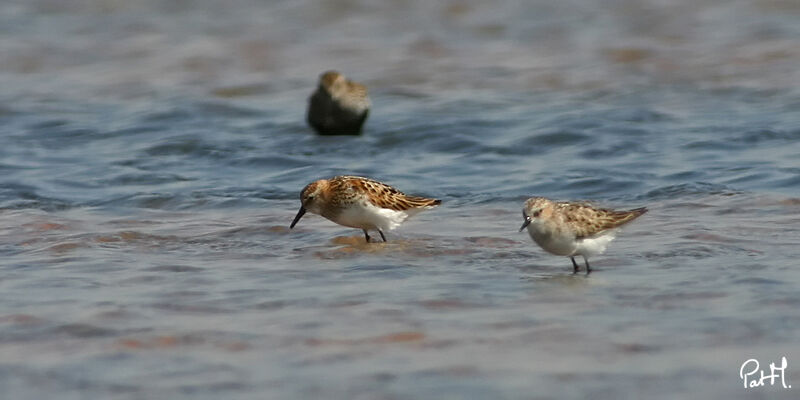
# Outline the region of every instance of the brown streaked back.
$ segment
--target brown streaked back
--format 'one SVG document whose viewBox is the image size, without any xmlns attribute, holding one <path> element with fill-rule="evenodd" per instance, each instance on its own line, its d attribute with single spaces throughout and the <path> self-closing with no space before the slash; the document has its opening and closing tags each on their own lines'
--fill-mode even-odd
<svg viewBox="0 0 800 400">
<path fill-rule="evenodd" d="M 354 99 L 361 100 L 366 99 L 368 95 L 368 91 L 366 86 L 360 83 L 354 82 L 349 80 L 345 83 L 347 83 L 348 93 L 350 97 Z"/>
<path fill-rule="evenodd" d="M 370 202 L 379 207 L 400 211 L 405 211 L 410 209 L 435 207 L 441 203 L 441 200 L 407 195 L 393 187 L 377 181 L 367 178 L 351 176 L 338 176 L 331 179 L 332 184 L 343 186 L 354 194 L 358 193 L 362 193 L 368 198 Z"/>
<path fill-rule="evenodd" d="M 611 229 L 617 228 L 633 220 L 647 212 L 645 207 L 638 208 L 626 211 L 618 211 L 607 209 L 600 209 L 580 204 L 559 203 L 557 206 L 564 215 L 565 221 L 572 228 L 575 233 L 577 238 L 590 237 Z"/>
</svg>

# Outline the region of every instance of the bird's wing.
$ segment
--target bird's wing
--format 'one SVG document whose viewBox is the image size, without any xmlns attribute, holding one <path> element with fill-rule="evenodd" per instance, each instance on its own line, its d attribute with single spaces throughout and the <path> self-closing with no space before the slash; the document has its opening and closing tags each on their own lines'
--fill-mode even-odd
<svg viewBox="0 0 800 400">
<path fill-rule="evenodd" d="M 565 221 L 575 233 L 577 238 L 591 237 L 600 234 L 605 231 L 619 227 L 629 222 L 645 213 L 647 209 L 643 207 L 627 211 L 617 211 L 606 209 L 594 208 L 586 205 L 578 204 L 564 206 L 563 212 L 565 216 Z"/>
<path fill-rule="evenodd" d="M 370 202 L 379 207 L 400 211 L 404 211 L 415 208 L 428 207 L 434 207 L 442 202 L 439 200 L 414 196 L 409 196 L 405 194 L 393 187 L 371 179 L 359 177 L 342 177 L 354 191 L 363 193 L 369 198 Z"/>
</svg>

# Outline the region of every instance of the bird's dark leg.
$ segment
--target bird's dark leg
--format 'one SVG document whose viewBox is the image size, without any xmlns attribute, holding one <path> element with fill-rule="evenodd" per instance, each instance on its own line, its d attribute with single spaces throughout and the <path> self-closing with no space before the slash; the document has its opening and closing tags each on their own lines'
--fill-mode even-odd
<svg viewBox="0 0 800 400">
<path fill-rule="evenodd" d="M 574 274 L 578 274 L 577 273 L 579 269 L 579 268 L 575 260 L 574 261 L 574 257 L 570 257 L 571 260 L 573 264 L 574 268 Z"/>
<path fill-rule="evenodd" d="M 387 241 L 382 230 L 378 229 L 378 231 L 380 235 L 384 242 L 388 242 Z"/>
<path fill-rule="evenodd" d="M 588 260 L 584 255 L 584 258 L 586 266 L 586 275 L 588 275 L 590 274 L 592 270 L 588 262 Z"/>
<path fill-rule="evenodd" d="M 368 244 L 370 241 L 370 237 L 366 229 L 362 229 L 365 235 L 366 241 Z"/>
</svg>

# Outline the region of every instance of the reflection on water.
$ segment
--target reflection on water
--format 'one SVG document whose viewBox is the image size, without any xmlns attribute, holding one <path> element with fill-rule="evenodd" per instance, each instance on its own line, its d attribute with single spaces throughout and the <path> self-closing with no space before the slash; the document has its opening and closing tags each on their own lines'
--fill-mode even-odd
<svg viewBox="0 0 800 400">
<path fill-rule="evenodd" d="M 797 90 L 800 32 L 796 2 L 768 0 L 726 3 L 710 1 L 511 2 L 331 2 L 192 1 L 11 0 L 0 3 L 0 256 L 0 387 L 7 398 L 265 398 L 623 398 L 627 397 L 790 398 L 793 392 L 775 386 L 742 391 L 736 373 L 745 359 L 788 360 L 787 382 L 800 382 L 798 272 L 800 94 Z M 304 183 L 338 174 L 368 175 L 418 194 L 442 199 L 444 204 L 387 233 L 388 243 L 365 243 L 362 233 L 316 217 L 289 231 Z M 615 208 L 647 206 L 651 212 L 624 229 L 588 275 L 573 274 L 570 260 L 545 253 L 519 229 L 521 203 L 532 195 L 593 202 Z M 362 137 L 317 137 L 304 123 L 304 112 L 319 73 L 334 68 L 368 85 L 374 106 Z"/>
</svg>

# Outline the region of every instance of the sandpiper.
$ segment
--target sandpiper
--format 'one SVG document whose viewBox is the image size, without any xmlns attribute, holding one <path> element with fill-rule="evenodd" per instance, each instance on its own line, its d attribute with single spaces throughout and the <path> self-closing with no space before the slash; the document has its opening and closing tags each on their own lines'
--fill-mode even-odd
<svg viewBox="0 0 800 400">
<path fill-rule="evenodd" d="M 592 271 L 588 261 L 589 257 L 601 254 L 606 251 L 606 246 L 613 240 L 620 227 L 647 212 L 645 207 L 624 211 L 617 211 L 593 207 L 584 203 L 568 202 L 557 202 L 541 197 L 532 197 L 525 202 L 522 213 L 524 220 L 520 232 L 527 227 L 529 234 L 535 243 L 548 252 L 557 255 L 566 256 L 570 258 L 573 264 L 574 272 L 578 273 L 579 267 L 573 256 L 581 255 L 584 259 L 587 275 Z"/>
<path fill-rule="evenodd" d="M 349 80 L 343 75 L 336 71 L 331 70 L 323 73 L 320 77 L 319 84 L 316 90 L 310 97 L 307 118 L 308 123 L 321 135 L 357 135 L 361 133 L 362 126 L 368 115 L 370 106 L 367 89 L 364 85 Z"/>
<path fill-rule="evenodd" d="M 371 241 L 367 230 L 377 230 L 385 243 L 386 239 L 383 230 L 391 230 L 397 227 L 409 217 L 425 209 L 429 209 L 439 205 L 441 200 L 421 197 L 409 196 L 390 186 L 368 178 L 353 176 L 337 176 L 332 178 L 318 180 L 307 185 L 301 192 L 301 206 L 290 226 L 292 229 L 307 211 L 324 217 L 338 224 L 363 230 L 367 242 Z"/>
</svg>

